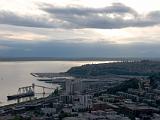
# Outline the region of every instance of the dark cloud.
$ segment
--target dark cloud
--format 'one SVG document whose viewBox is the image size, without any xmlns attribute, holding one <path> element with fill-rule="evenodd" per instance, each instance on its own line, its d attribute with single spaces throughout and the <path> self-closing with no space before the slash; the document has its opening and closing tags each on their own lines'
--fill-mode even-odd
<svg viewBox="0 0 160 120">
<path fill-rule="evenodd" d="M 45 12 L 50 16 L 48 17 L 43 17 L 45 16 L 40 17 L 34 16 L 24 16 L 18 15 L 12 12 L 0 11 L 0 24 L 6 24 L 18 26 L 32 27 L 43 28 L 54 28 L 75 29 L 88 28 L 109 29 L 115 29 L 129 27 L 145 27 L 152 26 L 160 24 L 160 11 L 154 11 L 145 15 L 141 15 L 133 9 L 121 3 L 114 3 L 110 6 L 109 6 L 102 8 L 91 8 L 79 6 L 72 6 L 60 7 L 49 5 L 43 4 L 45 5 L 41 5 L 39 9 Z M 125 19 L 128 18 L 130 19 Z"/>
<path fill-rule="evenodd" d="M 101 14 L 106 13 L 116 13 L 121 14 L 130 13 L 135 15 L 137 14 L 136 11 L 131 8 L 124 5 L 120 3 L 113 3 L 112 6 L 108 6 L 104 8 L 90 8 L 79 6 L 72 6 L 62 7 L 58 7 L 50 5 L 46 5 L 46 3 L 44 8 L 42 8 L 42 9 L 52 14 L 52 13 L 57 14 L 72 15 L 79 15 L 77 16 L 81 15 L 84 16 L 82 15 L 94 14 L 103 13 Z"/>
<path fill-rule="evenodd" d="M 49 5 L 41 9 L 48 13 L 54 18 L 57 18 L 64 21 L 68 22 L 71 25 L 68 27 L 75 28 L 92 28 L 109 29 L 131 27 L 144 27 L 151 26 L 155 25 L 160 24 L 159 17 L 159 11 L 155 12 L 152 12 L 145 16 L 142 16 L 139 14 L 133 9 L 120 3 L 115 3 L 111 5 L 113 6 L 109 6 L 102 8 L 88 8 L 75 6 L 61 7 L 62 8 Z M 130 17 L 130 19 L 125 19 L 125 17 Z"/>
<path fill-rule="evenodd" d="M 155 57 L 160 56 L 159 47 L 160 49 L 160 44 L 148 44 L 143 42 L 141 43 L 137 43 L 126 45 L 121 45 L 109 43 L 105 43 L 105 44 L 100 42 L 92 43 L 71 43 L 63 42 L 66 40 L 59 42 L 58 40 L 55 42 L 52 41 L 48 42 L 39 42 L 35 44 L 34 43 L 20 42 L 15 42 L 11 44 L 6 42 L 1 42 L 4 40 L 0 40 L 0 42 L 3 46 L 7 46 L 12 48 L 13 49 L 3 50 L 1 48 L 0 53 L 0 57 L 66 57 L 64 58 L 71 57 Z"/>
<path fill-rule="evenodd" d="M 148 15 L 149 18 L 152 19 L 160 20 L 160 11 L 152 11 L 154 12 L 150 12 Z"/>
<path fill-rule="evenodd" d="M 54 24 L 49 23 L 47 19 L 43 18 L 41 18 L 33 16 L 24 16 L 20 15 L 22 16 L 16 14 L 12 12 L 4 11 L 0 11 L 0 24 L 5 24 L 19 26 L 32 27 L 45 28 L 49 28 L 54 27 Z"/>
</svg>

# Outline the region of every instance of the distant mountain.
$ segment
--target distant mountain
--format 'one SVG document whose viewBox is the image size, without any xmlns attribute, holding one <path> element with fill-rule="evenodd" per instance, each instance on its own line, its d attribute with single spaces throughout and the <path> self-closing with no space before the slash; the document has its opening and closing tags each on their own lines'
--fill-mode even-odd
<svg viewBox="0 0 160 120">
<path fill-rule="evenodd" d="M 0 61 L 129 61 L 134 60 L 138 61 L 142 59 L 143 58 L 111 58 L 95 57 L 83 57 L 85 58 L 81 57 L 80 58 L 76 57 L 0 57 Z"/>
<path fill-rule="evenodd" d="M 73 76 L 82 77 L 93 76 L 97 76 L 114 75 L 127 75 L 144 76 L 149 76 L 153 74 L 154 73 L 160 73 L 160 61 L 156 61 L 142 60 L 143 61 L 129 62 L 120 62 L 112 63 L 94 64 L 90 64 L 84 65 L 77 67 L 73 67 L 67 71 L 67 73 Z"/>
</svg>

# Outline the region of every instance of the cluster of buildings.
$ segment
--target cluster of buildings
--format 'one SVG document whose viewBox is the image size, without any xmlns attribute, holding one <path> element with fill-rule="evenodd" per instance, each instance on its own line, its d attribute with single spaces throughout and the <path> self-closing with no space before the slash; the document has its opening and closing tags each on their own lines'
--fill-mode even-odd
<svg viewBox="0 0 160 120">
<path fill-rule="evenodd" d="M 0 120 L 10 120 L 14 119 L 31 120 L 160 120 L 160 108 L 159 110 L 160 102 L 160 89 L 154 89 L 150 87 L 150 80 L 140 80 L 138 89 L 129 89 L 126 91 L 118 91 L 114 94 L 108 93 L 106 89 L 115 86 L 116 84 L 115 80 L 111 80 L 105 81 L 106 80 L 86 79 L 80 79 L 76 80 L 74 79 L 70 79 L 66 80 L 64 90 L 57 93 L 59 94 L 53 94 L 46 98 L 39 100 L 31 101 L 27 103 L 17 105 L 9 107 L 0 108 Z M 121 82 L 117 80 L 117 85 L 124 81 L 123 80 Z M 100 94 L 96 94 L 102 92 L 100 91 L 104 91 Z"/>
</svg>

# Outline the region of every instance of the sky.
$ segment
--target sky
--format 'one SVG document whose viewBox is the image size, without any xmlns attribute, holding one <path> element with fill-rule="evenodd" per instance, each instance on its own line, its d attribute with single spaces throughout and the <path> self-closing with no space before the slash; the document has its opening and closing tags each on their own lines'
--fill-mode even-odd
<svg viewBox="0 0 160 120">
<path fill-rule="evenodd" d="M 156 0 L 0 0 L 0 57 L 70 57 L 139 57 L 159 57 L 160 55 L 160 1 Z"/>
</svg>

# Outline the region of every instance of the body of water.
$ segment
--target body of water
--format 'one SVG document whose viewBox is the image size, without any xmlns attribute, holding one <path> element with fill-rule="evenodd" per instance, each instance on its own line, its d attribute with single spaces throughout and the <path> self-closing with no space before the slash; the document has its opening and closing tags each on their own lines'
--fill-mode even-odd
<svg viewBox="0 0 160 120">
<path fill-rule="evenodd" d="M 12 103 L 17 101 L 7 101 L 7 95 L 10 95 L 15 94 L 18 92 L 18 88 L 21 87 L 33 85 L 31 84 L 34 83 L 38 85 L 41 85 L 49 87 L 55 88 L 58 86 L 56 85 L 48 84 L 43 82 L 37 81 L 35 77 L 31 76 L 30 73 L 41 72 L 45 72 L 43 73 L 50 72 L 56 73 L 59 72 L 64 72 L 74 66 L 79 66 L 84 64 L 88 64 L 105 63 L 109 63 L 109 61 L 20 61 L 16 62 L 0 62 L 0 106 Z M 43 90 L 40 88 L 36 91 L 40 92 Z"/>
</svg>

